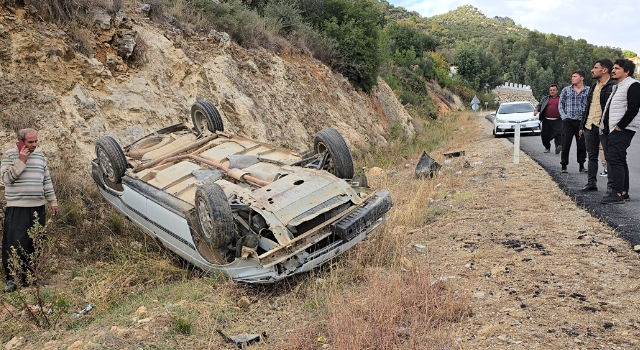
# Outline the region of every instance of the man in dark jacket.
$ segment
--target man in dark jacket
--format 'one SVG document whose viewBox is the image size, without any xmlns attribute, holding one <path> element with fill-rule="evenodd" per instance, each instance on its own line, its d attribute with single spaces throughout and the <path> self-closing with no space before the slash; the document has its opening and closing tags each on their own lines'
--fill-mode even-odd
<svg viewBox="0 0 640 350">
<path fill-rule="evenodd" d="M 534 111 L 534 116 L 540 114 L 539 118 L 542 122 L 541 135 L 542 142 L 545 149 L 544 153 L 550 153 L 551 140 L 554 140 L 555 151 L 558 155 L 562 149 L 561 141 L 562 127 L 562 122 L 558 108 L 559 99 L 558 92 L 558 88 L 556 84 L 549 86 L 549 94 L 542 99 Z"/>
<path fill-rule="evenodd" d="M 589 90 L 585 111 L 580 126 L 579 135 L 584 136 L 588 160 L 587 167 L 588 180 L 586 185 L 581 188 L 581 191 L 597 191 L 597 181 L 598 159 L 600 140 L 599 134 L 600 134 L 599 126 L 604 108 L 613 88 L 617 82 L 615 79 L 611 79 L 610 74 L 613 67 L 613 62 L 608 59 L 602 59 L 595 62 L 594 66 L 591 71 L 592 78 L 596 80 Z"/>
</svg>

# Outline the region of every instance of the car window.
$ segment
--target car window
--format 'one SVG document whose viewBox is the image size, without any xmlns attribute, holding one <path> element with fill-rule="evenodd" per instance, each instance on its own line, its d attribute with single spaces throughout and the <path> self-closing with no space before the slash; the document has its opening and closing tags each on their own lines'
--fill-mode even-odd
<svg viewBox="0 0 640 350">
<path fill-rule="evenodd" d="M 533 109 L 534 110 L 532 105 L 528 103 L 522 103 L 520 104 L 516 104 L 504 105 L 500 106 L 498 113 L 502 114 L 521 113 L 526 113 L 533 112 Z"/>
</svg>

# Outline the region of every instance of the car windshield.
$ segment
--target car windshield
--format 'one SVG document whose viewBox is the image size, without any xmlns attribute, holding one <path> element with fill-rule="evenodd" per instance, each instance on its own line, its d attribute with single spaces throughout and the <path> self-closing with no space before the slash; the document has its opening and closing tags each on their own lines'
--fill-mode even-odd
<svg viewBox="0 0 640 350">
<path fill-rule="evenodd" d="M 517 104 L 513 104 L 505 105 L 500 106 L 498 113 L 503 114 L 522 113 L 526 113 L 533 112 L 533 107 L 531 104 L 527 103 L 521 103 Z"/>
</svg>

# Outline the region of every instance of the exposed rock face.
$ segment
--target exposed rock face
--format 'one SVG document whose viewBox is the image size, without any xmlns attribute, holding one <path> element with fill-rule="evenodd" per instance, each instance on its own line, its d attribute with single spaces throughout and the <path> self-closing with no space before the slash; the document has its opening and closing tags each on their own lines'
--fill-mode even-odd
<svg viewBox="0 0 640 350">
<path fill-rule="evenodd" d="M 118 14 L 109 20 L 100 12 L 96 12 L 96 37 L 104 36 L 105 31 L 121 31 L 113 37 L 123 40 L 109 43 L 98 41 L 94 57 L 89 58 L 76 53 L 70 46 L 68 37 L 54 25 L 34 21 L 29 18 L 21 19 L 10 13 L 0 12 L 0 140 L 1 152 L 15 142 L 14 128 L 24 122 L 40 130 L 41 147 L 53 162 L 66 158 L 73 160 L 74 170 L 86 171 L 94 154 L 94 141 L 98 136 L 111 135 L 125 145 L 157 129 L 179 122 L 190 122 L 189 109 L 197 99 L 210 99 L 221 112 L 227 130 L 265 142 L 300 150 L 310 148 L 314 133 L 325 127 L 334 127 L 342 133 L 352 148 L 386 145 L 384 136 L 393 123 L 399 123 L 409 136 L 414 132 L 409 116 L 386 84 L 381 79 L 377 88 L 370 96 L 354 90 L 346 79 L 315 60 L 302 56 L 279 57 L 263 50 L 245 50 L 224 39 L 226 35 L 207 35 L 186 37 L 177 29 L 157 26 Z M 121 60 L 123 50 L 129 49 L 135 32 L 146 41 L 148 62 L 142 67 L 134 70 Z M 108 24 L 125 22 L 129 28 L 114 28 Z"/>
</svg>

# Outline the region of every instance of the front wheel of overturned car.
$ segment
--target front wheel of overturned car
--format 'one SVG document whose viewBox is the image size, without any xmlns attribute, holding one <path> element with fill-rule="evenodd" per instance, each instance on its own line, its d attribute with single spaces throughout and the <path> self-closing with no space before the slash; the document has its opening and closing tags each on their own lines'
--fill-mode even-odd
<svg viewBox="0 0 640 350">
<path fill-rule="evenodd" d="M 217 131 L 224 131 L 224 127 L 222 119 L 216 107 L 208 100 L 198 100 L 192 105 L 191 112 L 192 121 L 198 134 L 202 134 L 206 129 L 213 133 Z"/>
<path fill-rule="evenodd" d="M 316 154 L 320 154 L 329 153 L 323 169 L 328 171 L 338 177 L 344 179 L 352 179 L 354 175 L 354 167 L 352 155 L 343 137 L 336 129 L 330 128 L 326 128 L 319 131 L 314 138 L 314 150 Z"/>
<path fill-rule="evenodd" d="M 104 176 L 113 184 L 121 184 L 122 176 L 125 174 L 127 163 L 123 150 L 114 138 L 110 136 L 104 136 L 97 139 L 95 146 L 95 150 L 99 166 Z"/>
<path fill-rule="evenodd" d="M 233 240 L 235 234 L 233 216 L 228 200 L 220 185 L 212 182 L 206 182 L 197 188 L 195 196 L 195 207 L 198 220 L 198 229 L 204 241 L 212 248 L 220 248 L 229 245 Z"/>
</svg>

